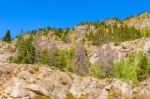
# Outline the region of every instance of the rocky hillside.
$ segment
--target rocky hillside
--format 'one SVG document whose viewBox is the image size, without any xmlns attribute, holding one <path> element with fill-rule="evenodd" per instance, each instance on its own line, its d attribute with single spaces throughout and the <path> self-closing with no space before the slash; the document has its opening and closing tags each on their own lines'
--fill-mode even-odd
<svg viewBox="0 0 150 99">
<path fill-rule="evenodd" d="M 42 99 L 76 99 L 112 99 L 116 98 L 127 99 L 149 99 L 150 97 L 150 79 L 148 78 L 139 83 L 135 84 L 131 82 L 126 82 L 118 79 L 112 78 L 99 79 L 92 76 L 80 76 L 70 72 L 63 72 L 53 67 L 48 67 L 41 64 L 28 65 L 26 64 L 13 64 L 7 63 L 7 59 L 6 59 L 1 56 L 9 57 L 11 53 L 12 56 L 16 52 L 9 52 L 12 51 L 8 48 L 13 48 L 13 44 L 4 43 L 3 41 L 1 49 L 7 51 L 1 55 L 0 60 L 1 60 L 0 65 L 0 99 L 37 99 L 35 98 Z M 147 39 L 141 39 L 132 41 L 124 42 L 119 45 L 116 46 L 112 43 L 106 44 L 99 48 L 100 47 L 92 46 L 87 46 L 88 56 L 89 57 L 90 57 L 91 62 L 94 63 L 101 57 L 106 57 L 107 54 L 102 54 L 105 56 L 99 56 L 98 51 L 102 49 L 104 53 L 109 53 L 107 47 L 108 44 L 112 51 L 110 52 L 115 51 L 115 54 L 113 54 L 115 57 L 115 61 L 117 61 L 122 58 L 120 57 L 125 57 L 128 53 L 133 51 L 133 52 L 141 50 L 142 51 L 149 55 L 150 42 L 148 37 Z M 56 46 L 67 46 L 69 47 L 71 45 L 65 45 L 57 43 L 55 44 L 59 44 Z"/>
<path fill-rule="evenodd" d="M 137 16 L 130 17 L 125 20 L 124 19 L 124 23 L 130 26 L 134 26 L 136 28 L 141 28 L 139 29 L 145 28 L 149 28 L 150 26 L 150 12 L 145 12 Z"/>
<path fill-rule="evenodd" d="M 127 18 L 122 20 L 117 18 L 114 18 L 108 19 L 104 21 L 105 23 L 110 25 L 117 24 L 125 24 L 131 27 L 134 27 L 138 29 L 149 28 L 150 26 L 150 12 L 148 11 L 146 12 L 144 12 L 140 14 L 132 16 L 130 16 Z"/>
<path fill-rule="evenodd" d="M 55 69 L 44 66 L 34 65 L 21 65 L 4 63 L 0 63 L 1 68 L 0 69 L 0 75 L 1 73 L 0 80 L 0 99 L 32 99 L 38 96 L 42 98 L 37 98 L 40 99 L 44 99 L 42 96 L 46 96 L 47 98 L 46 99 L 51 99 L 47 97 L 51 97 L 53 99 L 76 99 L 72 97 L 75 97 L 79 99 L 117 99 L 115 98 L 124 99 L 149 99 L 150 97 L 150 79 L 148 79 L 136 85 L 135 85 L 131 83 L 127 83 L 120 80 L 110 78 L 106 79 L 97 79 L 92 77 L 86 76 L 88 77 L 82 77 L 75 74 L 69 73 L 65 73 Z"/>
<path fill-rule="evenodd" d="M 8 43 L 3 41 L 0 42 L 0 99 L 150 99 L 150 23 L 150 12 L 145 12 L 141 14 L 122 20 L 115 18 L 102 21 L 92 22 L 84 22 L 75 26 L 71 28 L 55 28 L 49 27 L 31 31 L 24 34 L 18 35 L 15 39 Z"/>
</svg>

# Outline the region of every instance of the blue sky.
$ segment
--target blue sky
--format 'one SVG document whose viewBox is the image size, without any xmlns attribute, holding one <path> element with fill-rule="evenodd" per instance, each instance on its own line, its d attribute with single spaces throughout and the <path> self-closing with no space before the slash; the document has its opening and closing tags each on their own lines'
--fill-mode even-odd
<svg viewBox="0 0 150 99">
<path fill-rule="evenodd" d="M 107 18 L 114 17 L 124 18 L 128 16 L 137 14 L 144 11 L 150 11 L 150 0 L 0 0 L 0 37 L 2 37 L 5 33 L 5 31 L 9 29 L 10 30 L 13 37 L 18 34 L 22 30 L 27 31 L 41 27 L 53 26 L 56 27 L 70 27 L 83 21 L 89 21 L 102 20 Z"/>
</svg>

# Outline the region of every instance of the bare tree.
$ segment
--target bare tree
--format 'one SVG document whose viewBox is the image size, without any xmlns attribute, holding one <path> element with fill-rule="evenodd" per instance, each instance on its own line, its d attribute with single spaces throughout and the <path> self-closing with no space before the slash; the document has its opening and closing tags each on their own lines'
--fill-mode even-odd
<svg viewBox="0 0 150 99">
<path fill-rule="evenodd" d="M 50 62 L 52 66 L 57 67 L 59 66 L 58 53 L 58 49 L 56 44 L 54 40 L 48 40 L 47 47 L 47 48 L 49 59 L 48 61 Z"/>
<path fill-rule="evenodd" d="M 115 53 L 113 49 L 112 49 L 110 44 L 108 43 L 109 44 L 105 44 L 100 47 L 98 53 L 99 58 L 97 62 L 97 63 L 102 65 L 103 76 L 107 77 L 106 76 L 108 77 L 111 76 L 112 72 L 113 64 L 114 64 L 115 54 L 114 56 Z"/>
<path fill-rule="evenodd" d="M 41 38 L 39 37 L 41 36 L 39 31 L 37 31 L 35 37 L 34 46 L 35 44 L 35 48 L 36 52 L 35 50 L 36 54 L 36 60 L 37 60 L 40 53 L 40 46 L 39 46 Z"/>
<path fill-rule="evenodd" d="M 73 59 L 74 63 L 73 61 L 74 64 L 73 69 L 74 72 L 78 74 L 83 75 L 87 74 L 89 71 L 88 70 L 89 66 L 88 59 L 86 55 L 84 47 L 81 45 L 76 44 L 75 47 L 74 59 L 73 57 L 74 61 Z"/>
</svg>

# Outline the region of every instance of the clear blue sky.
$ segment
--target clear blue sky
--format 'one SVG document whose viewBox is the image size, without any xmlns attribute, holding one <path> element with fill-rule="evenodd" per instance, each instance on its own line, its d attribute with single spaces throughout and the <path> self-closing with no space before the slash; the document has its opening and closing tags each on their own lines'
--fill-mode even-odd
<svg viewBox="0 0 150 99">
<path fill-rule="evenodd" d="M 131 15 L 134 15 L 147 10 L 149 11 L 150 9 L 150 0 L 0 0 L 0 37 L 5 34 L 5 31 L 9 29 L 14 37 L 16 34 L 20 33 L 21 29 L 25 31 L 31 30 L 40 27 L 52 26 L 59 27 L 69 27 L 81 22 L 89 20 L 90 21 L 106 19 L 106 18 L 115 17 L 124 18 Z"/>
</svg>

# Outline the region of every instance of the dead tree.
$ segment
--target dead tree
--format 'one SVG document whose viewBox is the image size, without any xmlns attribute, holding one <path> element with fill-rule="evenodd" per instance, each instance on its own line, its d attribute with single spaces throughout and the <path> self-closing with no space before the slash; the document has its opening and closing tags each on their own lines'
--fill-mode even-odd
<svg viewBox="0 0 150 99">
<path fill-rule="evenodd" d="M 73 61 L 74 64 L 73 69 L 74 72 L 81 75 L 85 75 L 89 73 L 88 68 L 89 68 L 89 64 L 88 59 L 86 55 L 84 47 L 81 45 L 77 45 L 79 44 L 75 45 L 75 51 Z"/>
<path fill-rule="evenodd" d="M 51 66 L 58 67 L 59 66 L 58 53 L 58 49 L 56 44 L 54 40 L 49 40 L 47 44 L 47 48 L 49 59 L 50 64 L 51 62 Z"/>
<path fill-rule="evenodd" d="M 36 52 L 35 50 L 36 54 L 36 62 L 38 59 L 38 57 L 40 53 L 40 40 L 41 40 L 40 36 L 41 36 L 39 31 L 37 31 L 35 37 L 34 46 L 35 44 L 35 48 Z"/>
<path fill-rule="evenodd" d="M 102 69 L 101 67 L 103 73 L 102 73 L 104 77 L 110 77 L 112 73 L 113 64 L 114 64 L 115 57 L 114 53 L 115 54 L 114 50 L 112 49 L 110 44 L 108 43 L 109 44 L 105 44 L 100 47 L 98 51 L 98 54 L 99 58 L 97 62 L 97 63 L 102 65 Z"/>
</svg>

